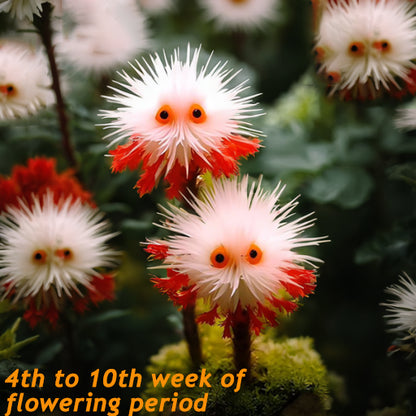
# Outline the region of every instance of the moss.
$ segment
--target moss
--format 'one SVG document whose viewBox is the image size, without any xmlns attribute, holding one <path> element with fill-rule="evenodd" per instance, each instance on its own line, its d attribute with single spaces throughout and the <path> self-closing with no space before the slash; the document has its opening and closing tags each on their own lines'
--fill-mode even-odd
<svg viewBox="0 0 416 416">
<path fill-rule="evenodd" d="M 185 397 L 196 399 L 202 397 L 204 393 L 209 393 L 205 415 L 210 416 L 222 415 L 255 416 L 295 416 L 304 415 L 313 416 L 324 415 L 329 402 L 328 391 L 328 375 L 319 355 L 313 348 L 312 338 L 273 339 L 273 335 L 269 334 L 257 337 L 253 342 L 253 376 L 249 383 L 243 379 L 240 391 L 234 392 L 235 384 L 230 388 L 221 387 L 220 380 L 225 373 L 234 373 L 231 342 L 221 338 L 222 328 L 205 326 L 200 329 L 205 361 L 203 367 L 212 375 L 209 379 L 212 388 L 187 387 L 175 388 L 170 385 L 156 388 L 149 382 L 145 393 L 145 397 L 173 397 L 173 392 L 179 392 L 178 399 Z M 157 355 L 153 356 L 147 370 L 149 376 L 153 374 L 180 373 L 187 374 L 191 373 L 186 344 L 180 343 L 163 347 Z M 200 413 L 189 411 L 188 415 Z M 171 414 L 168 409 L 164 414 Z"/>
</svg>

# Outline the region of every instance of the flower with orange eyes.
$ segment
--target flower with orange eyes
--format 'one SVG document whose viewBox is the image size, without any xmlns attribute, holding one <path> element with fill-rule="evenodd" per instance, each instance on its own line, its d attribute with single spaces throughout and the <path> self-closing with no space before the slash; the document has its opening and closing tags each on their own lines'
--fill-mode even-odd
<svg viewBox="0 0 416 416">
<path fill-rule="evenodd" d="M 400 0 L 338 0 L 324 3 L 317 23 L 317 31 L 315 53 L 320 72 L 324 74 L 330 86 L 331 93 L 338 93 L 345 98 L 373 99 L 381 96 L 386 92 L 396 96 L 403 95 L 404 91 L 412 92 L 416 56 L 416 19 L 414 6 L 412 2 Z"/>
<path fill-rule="evenodd" d="M 262 28 L 266 24 L 276 19 L 278 15 L 278 9 L 279 0 L 198 0 L 205 11 L 208 18 L 212 19 L 220 29 L 240 29 L 246 31 L 258 28 Z"/>
<path fill-rule="evenodd" d="M 112 88 L 118 94 L 106 99 L 119 105 L 118 109 L 101 111 L 101 117 L 114 119 L 106 124 L 105 128 L 116 129 L 105 137 L 112 139 L 110 145 L 121 143 L 109 153 L 113 156 L 112 170 L 116 172 L 141 167 L 142 173 L 136 185 L 140 195 L 150 192 L 163 177 L 169 186 L 167 193 L 169 198 L 179 197 L 189 183 L 200 174 L 209 171 L 216 177 L 223 175 L 229 176 L 238 172 L 238 159 L 255 153 L 259 147 L 259 140 L 246 138 L 241 135 L 258 134 L 244 118 L 251 118 L 259 115 L 257 104 L 252 101 L 253 96 L 241 97 L 240 93 L 248 87 L 241 85 L 226 88 L 236 74 L 225 68 L 225 64 L 218 63 L 209 71 L 209 60 L 199 70 L 198 63 L 200 48 L 193 51 L 188 47 L 185 61 L 181 61 L 178 49 L 170 59 L 165 56 L 163 61 L 157 54 L 151 58 L 151 63 L 146 62 L 133 68 L 141 78 L 133 78 L 126 73 L 121 74 L 127 83 L 120 83 L 121 88 Z"/>
<path fill-rule="evenodd" d="M 320 244 L 325 239 L 301 236 L 304 230 L 312 226 L 314 221 L 309 215 L 290 221 L 288 220 L 297 204 L 294 200 L 282 206 L 276 206 L 284 187 L 277 186 L 272 193 L 262 190 L 259 183 L 248 187 L 248 178 L 244 177 L 240 182 L 236 179 L 215 181 L 211 190 L 204 191 L 201 199 L 193 198 L 189 203 L 196 212 L 192 213 L 172 205 L 162 209 L 166 220 L 162 226 L 170 231 L 171 235 L 164 240 L 149 243 L 146 249 L 155 259 L 164 259 L 161 267 L 169 269 L 167 278 L 153 278 L 157 287 L 168 295 L 178 305 L 185 306 L 201 297 L 211 305 L 211 310 L 199 317 L 199 321 L 213 324 L 221 314 L 225 317 L 225 336 L 229 336 L 229 329 L 243 311 L 249 312 L 251 328 L 258 334 L 265 322 L 271 325 L 277 325 L 277 310 L 291 312 L 298 306 L 286 297 L 298 298 L 312 293 L 315 286 L 314 270 L 306 269 L 305 265 L 313 266 L 319 259 L 295 251 L 300 247 Z"/>
<path fill-rule="evenodd" d="M 100 275 L 100 269 L 114 265 L 115 252 L 105 244 L 114 234 L 108 232 L 108 223 L 104 221 L 101 213 L 87 205 L 83 204 L 80 199 L 74 200 L 71 196 L 56 202 L 52 192 L 48 192 L 41 198 L 34 196 L 30 206 L 22 201 L 19 206 L 11 206 L 1 215 L 0 232 L 0 278 L 5 291 L 5 296 L 15 301 L 22 300 L 28 307 L 27 314 L 32 325 L 37 323 L 36 317 L 40 319 L 42 314 L 54 324 L 66 301 L 70 301 L 76 310 L 84 310 L 88 299 L 111 298 L 112 294 L 111 285 L 106 284 L 113 278 L 109 275 Z M 101 294 L 100 287 L 110 291 Z M 106 283 L 101 285 L 101 280 Z"/>
<path fill-rule="evenodd" d="M 35 52 L 24 46 L 10 42 L 0 42 L 0 120 L 7 120 L 24 117 L 37 113 L 43 107 L 51 105 L 54 101 L 52 89 L 50 89 L 51 81 L 48 74 L 48 69 L 45 59 L 40 52 Z"/>
</svg>

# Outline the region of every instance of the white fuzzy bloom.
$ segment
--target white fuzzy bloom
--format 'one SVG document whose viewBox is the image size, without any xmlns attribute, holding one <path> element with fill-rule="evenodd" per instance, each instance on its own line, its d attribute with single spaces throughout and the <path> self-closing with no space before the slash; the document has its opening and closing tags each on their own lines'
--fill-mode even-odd
<svg viewBox="0 0 416 416">
<path fill-rule="evenodd" d="M 192 151 L 203 157 L 218 148 L 222 140 L 238 134 L 259 134 L 245 119 L 261 115 L 256 103 L 252 101 L 253 96 L 240 97 L 241 93 L 248 88 L 244 83 L 228 89 L 228 85 L 238 72 L 226 68 L 226 63 L 219 62 L 209 70 L 210 57 L 202 67 L 198 68 L 199 48 L 192 53 L 188 45 L 186 58 L 183 62 L 177 49 L 169 59 L 165 56 L 161 58 L 156 54 L 152 56 L 150 65 L 146 60 L 143 64 L 136 61 L 136 66 L 132 65 L 139 78 L 134 78 L 124 72 L 121 75 L 126 83 L 119 83 L 121 88 L 111 87 L 117 94 L 106 99 L 120 106 L 115 110 L 103 110 L 100 115 L 104 118 L 113 119 L 103 126 L 116 130 L 105 137 L 112 138 L 110 145 L 123 142 L 134 136 L 150 156 L 150 164 L 154 163 L 164 154 L 167 160 L 166 170 L 169 171 L 177 161 L 188 169 Z"/>
<path fill-rule="evenodd" d="M 386 308 L 387 313 L 384 317 L 386 318 L 388 325 L 392 327 L 390 331 L 399 332 L 404 332 L 416 335 L 416 284 L 406 273 L 404 276 L 400 276 L 399 283 L 386 289 L 386 293 L 395 297 L 395 299 L 383 304 Z"/>
<path fill-rule="evenodd" d="M 54 96 L 50 87 L 51 83 L 49 72 L 46 60 L 40 51 L 36 52 L 26 47 L 12 43 L 0 43 L 0 120 L 5 120 L 28 116 L 37 112 L 41 108 L 50 105 L 54 102 Z"/>
<path fill-rule="evenodd" d="M 415 130 L 416 128 L 416 108 L 414 107 L 409 107 L 407 108 L 401 108 L 397 110 L 394 120 L 395 126 L 400 129 L 407 130 Z"/>
<path fill-rule="evenodd" d="M 89 287 L 92 277 L 99 274 L 96 268 L 112 266 L 115 252 L 107 247 L 106 243 L 114 234 L 109 233 L 107 223 L 100 212 L 70 197 L 55 204 L 52 193 L 47 193 L 42 200 L 34 198 L 33 206 L 29 207 L 22 203 L 20 207 L 11 207 L 2 216 L 2 221 L 0 225 L 0 237 L 2 241 L 0 248 L 0 271 L 1 283 L 7 287 L 7 292 L 14 290 L 14 299 L 37 295 L 40 291 L 47 291 L 53 288 L 58 296 L 64 294 L 71 296 L 72 291 L 79 292 L 78 285 Z"/>
<path fill-rule="evenodd" d="M 317 53 L 323 71 L 331 76 L 331 80 L 335 82 L 335 89 L 351 89 L 358 84 L 370 83 L 372 88 L 378 90 L 381 86 L 388 90 L 393 85 L 399 88 L 397 78 L 406 80 L 409 70 L 415 67 L 413 62 L 416 58 L 416 20 L 414 6 L 411 1 L 394 0 L 340 0 L 335 4 L 327 5 L 322 14 L 316 39 Z"/>
<path fill-rule="evenodd" d="M 200 199 L 195 197 L 189 202 L 195 213 L 188 212 L 171 204 L 162 210 L 166 220 L 162 226 L 173 233 L 162 242 L 168 246 L 168 255 L 163 266 L 189 276 L 190 283 L 194 284 L 199 297 L 203 297 L 220 306 L 223 311 L 235 312 L 239 302 L 242 308 L 251 307 L 255 309 L 258 303 L 263 304 L 286 283 L 297 285 L 288 271 L 303 269 L 302 265 L 321 261 L 316 258 L 295 252 L 296 248 L 320 244 L 323 238 L 302 237 L 303 231 L 312 226 L 314 222 L 309 215 L 289 220 L 297 203 L 295 199 L 282 206 L 278 206 L 278 201 L 284 188 L 279 184 L 271 193 L 260 188 L 261 181 L 250 186 L 246 175 L 240 182 L 236 179 L 214 181 L 212 189 L 204 191 Z"/>
<path fill-rule="evenodd" d="M 144 11 L 150 15 L 157 15 L 170 10 L 173 8 L 174 4 L 174 0 L 139 0 L 139 4 L 140 6 Z"/>
<path fill-rule="evenodd" d="M 199 0 L 200 5 L 205 11 L 208 18 L 214 20 L 220 29 L 240 29 L 246 31 L 257 28 L 262 28 L 267 23 L 276 20 L 277 16 L 277 7 L 280 0 Z"/>
<path fill-rule="evenodd" d="M 20 20 L 22 20 L 26 18 L 32 21 L 34 13 L 40 17 L 40 11 L 45 0 L 0 0 L 0 12 L 10 13 L 13 18 L 15 17 Z"/>
<path fill-rule="evenodd" d="M 149 46 L 149 38 L 145 18 L 138 8 L 134 0 L 67 0 L 64 4 L 64 12 L 74 20 L 72 29 L 66 33 L 64 29 L 60 30 L 56 37 L 56 45 L 58 56 L 80 70 L 85 70 L 89 72 L 102 73 L 124 65 Z"/>
</svg>

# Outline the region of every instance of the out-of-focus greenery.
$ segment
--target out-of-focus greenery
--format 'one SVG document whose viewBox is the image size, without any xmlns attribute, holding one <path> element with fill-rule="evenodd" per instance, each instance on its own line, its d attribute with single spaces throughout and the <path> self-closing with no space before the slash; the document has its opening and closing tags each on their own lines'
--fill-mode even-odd
<svg viewBox="0 0 416 416">
<path fill-rule="evenodd" d="M 396 281 L 403 270 L 416 279 L 416 203 L 414 190 L 416 177 L 416 138 L 414 132 L 404 133 L 395 129 L 392 121 L 398 103 L 387 100 L 368 103 L 342 102 L 326 97 L 324 88 L 315 77 L 311 53 L 313 42 L 309 1 L 283 0 L 282 15 L 279 23 L 267 27 L 263 32 L 234 34 L 216 32 L 211 24 L 205 21 L 194 1 L 179 0 L 174 10 L 165 15 L 148 20 L 153 32 L 155 50 L 166 48 L 167 53 L 179 45 L 203 46 L 204 50 L 230 62 L 235 69 L 244 68 L 241 78 L 248 77 L 267 115 L 253 122 L 255 127 L 264 131 L 263 148 L 256 157 L 242 162 L 241 170 L 255 176 L 264 175 L 264 186 L 273 186 L 281 179 L 287 186 L 282 198 L 291 199 L 300 193 L 298 214 L 315 211 L 316 225 L 311 232 L 317 235 L 327 235 L 331 242 L 314 249 L 313 254 L 322 259 L 316 293 L 305 300 L 300 310 L 282 324 L 278 332 L 279 336 L 312 338 L 324 364 L 345 387 L 345 395 L 334 395 L 330 415 L 415 414 L 416 399 L 414 358 L 398 354 L 389 357 L 386 351 L 395 337 L 387 332 L 380 303 L 386 299 L 384 289 Z M 111 174 L 97 111 L 109 106 L 100 95 L 109 93 L 101 79 L 62 68 L 65 75 L 65 94 L 72 136 L 81 168 L 81 176 L 86 187 L 93 192 L 98 205 L 107 214 L 119 236 L 114 239 L 114 245 L 123 252 L 117 277 L 117 299 L 79 317 L 69 315 L 66 323 L 55 332 L 41 326 L 32 330 L 23 322 L 11 333 L 18 343 L 37 334 L 41 336 L 19 351 L 19 361 L 5 361 L 11 365 L 24 363 L 51 375 L 61 367 L 80 374 L 80 391 L 89 390 L 89 373 L 97 368 L 135 368 L 144 373 L 150 359 L 162 346 L 178 341 L 181 336 L 180 317 L 172 304 L 152 287 L 146 267 L 146 257 L 140 243 L 160 232 L 152 223 L 157 220 L 157 203 L 164 203 L 164 194 L 160 189 L 140 199 L 133 188 L 138 173 Z M 53 108 L 29 119 L 0 123 L 0 173 L 7 176 L 14 165 L 37 155 L 56 156 L 60 170 L 68 168 L 61 149 L 59 128 Z M 283 342 L 261 341 L 269 349 L 276 349 L 276 363 L 291 350 L 291 342 L 300 343 L 303 351 L 310 351 L 309 341 L 289 340 Z M 4 335 L 22 313 L 14 304 L 0 330 Z M 0 31 L 9 36 L 14 26 L 6 14 L 0 14 Z M 167 350 L 178 359 L 184 354 L 182 345 Z M 268 376 L 279 369 L 267 361 Z M 215 362 L 225 368 L 231 362 L 217 358 Z M 173 370 L 174 358 L 167 360 Z M 108 79 L 119 77 L 114 72 Z"/>
</svg>

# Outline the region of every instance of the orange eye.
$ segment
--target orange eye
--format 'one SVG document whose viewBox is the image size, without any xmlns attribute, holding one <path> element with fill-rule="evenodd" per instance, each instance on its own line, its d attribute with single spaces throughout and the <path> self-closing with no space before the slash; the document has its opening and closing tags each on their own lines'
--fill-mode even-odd
<svg viewBox="0 0 416 416">
<path fill-rule="evenodd" d="M 261 249 L 255 244 L 253 244 L 255 243 L 251 244 L 247 252 L 246 258 L 249 263 L 254 265 L 259 263 L 261 261 L 263 253 Z"/>
<path fill-rule="evenodd" d="M 163 105 L 158 111 L 155 117 L 158 122 L 162 124 L 167 124 L 173 121 L 174 115 L 172 110 L 170 106 L 168 105 Z"/>
<path fill-rule="evenodd" d="M 318 47 L 315 48 L 314 53 L 315 57 L 318 61 L 319 62 L 323 60 L 325 56 L 325 52 L 324 48 L 318 46 Z"/>
<path fill-rule="evenodd" d="M 387 52 L 391 50 L 391 46 L 389 42 L 386 40 L 380 40 L 382 41 L 377 41 L 373 42 L 373 47 L 379 51 L 382 52 Z"/>
<path fill-rule="evenodd" d="M 63 260 L 69 260 L 73 258 L 73 254 L 71 250 L 68 248 L 64 248 L 62 249 L 58 249 L 55 251 L 55 255 Z"/>
<path fill-rule="evenodd" d="M 15 86 L 11 84 L 7 84 L 5 85 L 0 85 L 0 92 L 7 96 L 12 96 L 16 94 L 17 92 Z"/>
<path fill-rule="evenodd" d="M 190 108 L 189 113 L 190 120 L 197 124 L 202 123 L 206 120 L 207 116 L 204 110 L 201 106 L 197 104 L 193 104 Z"/>
<path fill-rule="evenodd" d="M 222 268 L 226 267 L 230 260 L 229 255 L 227 251 L 224 247 L 223 244 L 212 251 L 210 258 L 211 264 L 214 267 L 218 268 Z"/>
<path fill-rule="evenodd" d="M 352 42 L 349 46 L 349 51 L 350 55 L 354 56 L 359 57 L 363 56 L 365 52 L 365 46 L 362 42 L 356 41 L 358 42 Z"/>
<path fill-rule="evenodd" d="M 328 82 L 332 84 L 340 81 L 341 77 L 340 73 L 335 71 L 330 71 L 332 72 L 328 72 L 326 77 Z"/>
<path fill-rule="evenodd" d="M 32 261 L 36 264 L 40 265 L 45 264 L 47 259 L 47 255 L 46 251 L 42 250 L 37 250 L 33 253 L 32 257 Z"/>
</svg>

